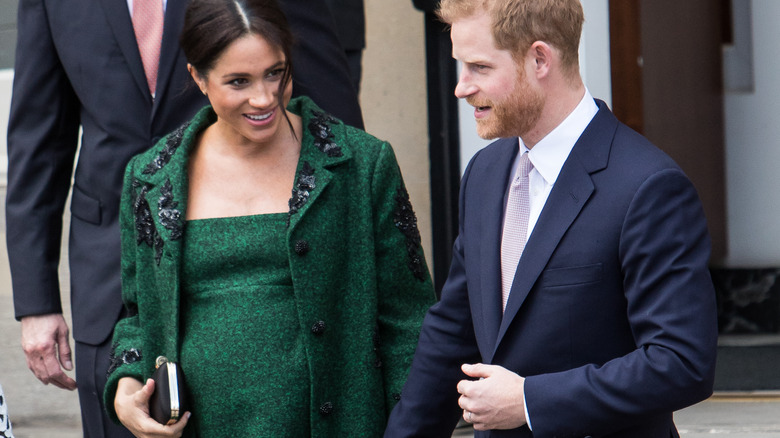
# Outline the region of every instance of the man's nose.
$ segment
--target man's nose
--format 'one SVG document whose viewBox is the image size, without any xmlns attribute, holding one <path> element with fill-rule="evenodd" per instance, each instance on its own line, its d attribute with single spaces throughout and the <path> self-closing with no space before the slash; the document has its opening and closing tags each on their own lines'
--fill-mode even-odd
<svg viewBox="0 0 780 438">
<path fill-rule="evenodd" d="M 477 91 L 477 88 L 471 81 L 470 75 L 466 72 L 464 67 L 459 76 L 459 81 L 455 88 L 455 96 L 458 98 L 465 98 L 473 94 Z"/>
</svg>

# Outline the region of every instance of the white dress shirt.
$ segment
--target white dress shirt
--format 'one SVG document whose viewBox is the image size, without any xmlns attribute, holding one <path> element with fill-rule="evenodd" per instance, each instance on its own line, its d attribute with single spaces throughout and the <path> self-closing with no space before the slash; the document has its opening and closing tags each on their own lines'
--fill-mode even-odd
<svg viewBox="0 0 780 438">
<path fill-rule="evenodd" d="M 550 193 L 565 162 L 574 145 L 598 111 L 598 107 L 587 88 L 580 102 L 570 114 L 560 124 L 529 150 L 524 144 L 522 139 L 518 138 L 520 150 L 516 157 L 507 185 L 510 186 L 518 166 L 520 156 L 527 152 L 533 167 L 529 175 L 529 201 L 530 211 L 528 229 L 529 238 Z"/>
</svg>

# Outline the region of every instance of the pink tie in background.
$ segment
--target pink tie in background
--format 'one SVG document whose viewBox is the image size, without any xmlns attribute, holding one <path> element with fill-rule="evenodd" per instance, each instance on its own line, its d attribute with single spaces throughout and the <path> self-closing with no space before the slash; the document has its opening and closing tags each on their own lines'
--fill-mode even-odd
<svg viewBox="0 0 780 438">
<path fill-rule="evenodd" d="M 150 92 L 154 96 L 156 89 L 156 84 L 163 29 L 163 8 L 161 0 L 133 0 L 133 4 L 132 21 L 146 77 Z"/>
<path fill-rule="evenodd" d="M 533 166 L 528 157 L 528 153 L 522 153 L 516 173 L 511 185 L 507 202 L 502 235 L 501 254 L 502 298 L 502 309 L 505 309 L 510 291 L 515 275 L 516 269 L 526 243 L 530 212 L 529 197 L 529 174 Z"/>
</svg>

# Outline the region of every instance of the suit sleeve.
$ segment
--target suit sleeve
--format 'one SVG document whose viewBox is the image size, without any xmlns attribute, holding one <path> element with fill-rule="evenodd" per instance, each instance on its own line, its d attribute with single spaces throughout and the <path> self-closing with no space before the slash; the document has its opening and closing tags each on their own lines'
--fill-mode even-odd
<svg viewBox="0 0 780 438">
<path fill-rule="evenodd" d="M 588 365 L 562 372 L 527 377 L 525 384 L 526 402 L 536 436 L 580 436 L 584 434 L 608 434 L 629 425 L 691 405 L 709 396 L 713 386 L 717 331 L 715 295 L 708 269 L 710 247 L 706 224 L 697 194 L 691 183 L 679 169 L 666 169 L 651 175 L 637 190 L 626 214 L 621 232 L 619 255 L 627 306 L 627 315 L 637 349 L 600 366 Z"/>
<path fill-rule="evenodd" d="M 425 317 L 411 369 L 399 403 L 392 412 L 385 434 L 386 438 L 407 437 L 450 438 L 462 412 L 458 404 L 457 382 L 468 377 L 459 369 L 463 363 L 477 363 L 480 357 L 475 338 L 469 302 L 463 248 L 464 194 L 470 172 L 470 165 L 464 174 L 461 191 L 459 236 L 455 241 L 449 274 L 442 290 L 440 301 L 430 308 Z"/>
<path fill-rule="evenodd" d="M 332 16 L 324 0 L 284 0 L 279 3 L 287 17 L 296 41 L 292 56 L 293 68 L 293 92 L 295 96 L 308 96 L 321 108 L 351 126 L 363 129 L 364 125 L 357 93 L 352 84 L 345 53 L 339 41 Z"/>
<path fill-rule="evenodd" d="M 13 282 L 15 313 L 17 319 L 27 316 L 62 312 L 60 297 L 58 270 L 62 232 L 62 216 L 70 185 L 79 128 L 79 103 L 59 59 L 48 24 L 47 12 L 42 0 L 20 0 L 18 12 L 18 35 L 12 100 L 8 129 L 8 180 L 6 204 L 7 246 Z"/>
<path fill-rule="evenodd" d="M 383 143 L 374 169 L 371 188 L 374 217 L 375 250 L 378 294 L 378 334 L 374 341 L 379 354 L 380 365 L 383 372 L 386 405 L 388 415 L 400 396 L 406 380 L 425 312 L 436 299 L 431 279 L 426 264 L 416 223 L 416 218 L 393 151 L 389 144 Z"/>
<path fill-rule="evenodd" d="M 131 377 L 143 381 L 144 361 L 149 359 L 143 357 L 144 353 L 143 338 L 138 313 L 138 304 L 137 267 L 136 258 L 138 246 L 135 231 L 134 213 L 133 209 L 135 200 L 133 185 L 133 169 L 137 158 L 133 158 L 128 165 L 124 179 L 120 208 L 120 217 L 122 264 L 122 297 L 126 312 L 126 316 L 118 321 L 114 330 L 111 363 L 107 375 L 107 380 L 103 394 L 105 406 L 109 416 L 115 422 L 119 423 L 114 406 L 114 401 L 119 380 L 124 377 Z"/>
</svg>

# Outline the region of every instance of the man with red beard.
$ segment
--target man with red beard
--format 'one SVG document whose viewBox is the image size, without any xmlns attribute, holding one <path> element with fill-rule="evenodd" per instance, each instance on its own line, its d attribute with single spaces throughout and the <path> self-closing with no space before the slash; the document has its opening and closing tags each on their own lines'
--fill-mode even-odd
<svg viewBox="0 0 780 438">
<path fill-rule="evenodd" d="M 451 269 L 439 301 L 427 314 L 408 380 L 389 422 L 385 437 L 450 437 L 459 417 L 473 424 L 477 437 L 572 437 L 601 436 L 633 438 L 678 437 L 672 413 L 710 396 L 713 386 L 717 337 L 715 294 L 708 270 L 710 242 L 700 200 L 689 179 L 669 157 L 614 117 L 605 104 L 591 96 L 579 76 L 578 45 L 584 19 L 580 0 L 442 0 L 438 15 L 451 26 L 454 58 L 463 64 L 455 94 L 474 106 L 478 133 L 482 138 L 501 138 L 476 154 L 463 175 L 460 197 L 459 234 L 454 246 Z"/>
</svg>

